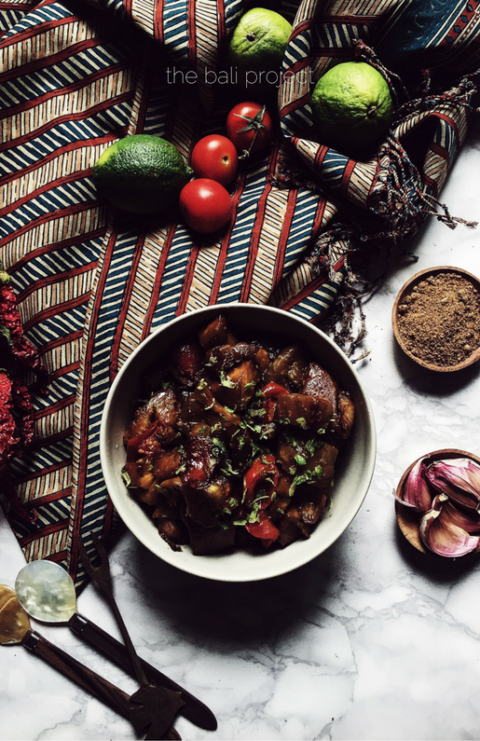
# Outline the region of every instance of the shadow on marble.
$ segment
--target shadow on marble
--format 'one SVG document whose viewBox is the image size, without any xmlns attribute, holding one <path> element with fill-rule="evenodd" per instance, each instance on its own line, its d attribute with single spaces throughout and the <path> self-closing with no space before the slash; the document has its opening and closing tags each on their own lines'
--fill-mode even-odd
<svg viewBox="0 0 480 741">
<path fill-rule="evenodd" d="M 405 383 L 415 392 L 424 395 L 430 395 L 440 397 L 447 396 L 460 390 L 475 382 L 480 375 L 480 361 L 462 370 L 451 373 L 430 371 L 417 364 L 402 351 L 392 334 L 392 351 L 397 368 Z"/>
<path fill-rule="evenodd" d="M 342 549 L 346 547 L 348 541 L 340 539 L 325 552 L 309 563 L 291 573 L 270 579 L 247 583 L 228 583 L 202 579 L 178 570 L 158 559 L 139 543 L 131 557 L 139 560 L 134 569 L 142 574 L 142 591 L 149 594 L 149 606 L 163 617 L 179 635 L 183 634 L 185 638 L 207 644 L 223 645 L 227 651 L 255 649 L 260 644 L 281 638 L 298 629 L 298 624 L 311 620 L 321 607 L 322 597 L 332 591 L 331 582 L 341 583 L 343 566 Z"/>
</svg>

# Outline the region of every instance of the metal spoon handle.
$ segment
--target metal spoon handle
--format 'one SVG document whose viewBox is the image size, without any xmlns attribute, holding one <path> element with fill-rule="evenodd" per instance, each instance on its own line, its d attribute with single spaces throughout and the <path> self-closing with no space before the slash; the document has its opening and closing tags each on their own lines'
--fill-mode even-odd
<svg viewBox="0 0 480 741">
<path fill-rule="evenodd" d="M 30 630 L 26 634 L 22 641 L 23 645 L 81 687 L 124 717 L 130 719 L 131 704 L 128 695 L 117 687 L 81 663 L 37 633 Z"/>
</svg>

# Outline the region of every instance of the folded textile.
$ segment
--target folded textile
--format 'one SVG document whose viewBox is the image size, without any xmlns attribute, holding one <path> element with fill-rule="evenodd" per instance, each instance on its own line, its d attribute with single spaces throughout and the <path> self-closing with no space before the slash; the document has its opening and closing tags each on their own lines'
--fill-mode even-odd
<svg viewBox="0 0 480 741">
<path fill-rule="evenodd" d="M 12 278 L 25 334 L 38 349 L 48 373 L 48 396 L 31 387 L 34 407 L 35 437 L 27 453 L 11 462 L 10 475 L 20 507 L 12 506 L 12 491 L 2 486 L 1 501 L 28 561 L 46 557 L 64 564 L 80 587 L 86 578 L 78 557 L 78 539 L 93 529 L 108 541 L 117 519 L 102 478 L 99 457 L 99 432 L 103 407 L 111 382 L 128 355 L 151 331 L 178 315 L 214 303 L 242 302 L 271 303 L 313 322 L 324 316 L 342 289 L 350 253 L 415 234 L 427 216 L 435 213 L 453 226 L 451 215 L 437 203 L 440 191 L 466 134 L 479 60 L 477 2 L 431 2 L 427 14 L 421 0 L 335 1 L 308 0 L 269 4 L 295 19 L 273 99 L 280 125 L 270 148 L 253 156 L 241 168 L 231 190 L 235 218 L 223 233 L 205 237 L 194 233 L 173 213 L 169 221 L 118 212 L 99 197 L 92 179 L 92 166 L 109 144 L 135 132 L 159 135 L 173 142 L 186 159 L 201 136 L 221 132 L 232 94 L 219 81 L 227 40 L 248 4 L 242 0 L 49 0 L 39 2 L 0 2 L 1 189 L 0 260 Z M 310 105 L 311 84 L 334 63 L 355 58 L 365 59 L 386 74 L 397 97 L 398 113 L 391 130 L 370 161 L 356 161 L 316 140 Z"/>
</svg>

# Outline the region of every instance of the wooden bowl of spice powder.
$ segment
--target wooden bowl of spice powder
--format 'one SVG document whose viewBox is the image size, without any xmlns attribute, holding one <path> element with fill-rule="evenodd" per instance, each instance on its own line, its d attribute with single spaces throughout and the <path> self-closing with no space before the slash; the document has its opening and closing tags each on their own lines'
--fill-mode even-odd
<svg viewBox="0 0 480 741">
<path fill-rule="evenodd" d="M 480 359 L 480 282 L 478 278 L 464 270 L 454 267 L 442 266 L 418 272 L 408 280 L 398 294 L 393 306 L 392 319 L 394 335 L 401 348 L 413 361 L 430 370 L 444 372 L 461 370 Z"/>
</svg>

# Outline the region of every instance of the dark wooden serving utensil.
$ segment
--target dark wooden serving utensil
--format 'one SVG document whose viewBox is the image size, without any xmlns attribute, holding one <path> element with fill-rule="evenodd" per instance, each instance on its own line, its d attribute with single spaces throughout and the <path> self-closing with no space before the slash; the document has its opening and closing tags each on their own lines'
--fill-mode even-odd
<svg viewBox="0 0 480 741">
<path fill-rule="evenodd" d="M 75 659 L 63 650 L 47 640 L 36 631 L 31 630 L 28 616 L 18 601 L 14 590 L 4 585 L 0 585 L 2 589 L 2 596 L 6 595 L 9 601 L 10 611 L 1 611 L 1 630 L 3 637 L 0 641 L 4 645 L 12 644 L 16 645 L 20 644 L 47 663 L 90 694 L 122 716 L 132 722 L 131 713 L 132 704 L 131 699 L 126 693 L 98 674 Z M 176 741 L 181 741 L 180 735 L 172 727 L 164 737 Z"/>
<path fill-rule="evenodd" d="M 79 540 L 79 549 L 83 564 L 87 573 L 103 593 L 114 615 L 129 655 L 130 661 L 140 686 L 139 690 L 130 697 L 131 704 L 130 715 L 131 722 L 139 733 L 146 732 L 146 739 L 158 739 L 167 738 L 166 734 L 178 711 L 184 704 L 181 692 L 169 689 L 163 686 L 150 683 L 145 672 L 141 661 L 134 647 L 120 612 L 113 594 L 108 556 L 104 545 L 94 533 L 89 533 L 100 557 L 99 566 L 94 566 L 89 557 L 83 542 Z"/>
<path fill-rule="evenodd" d="M 15 588 L 18 601 L 28 615 L 41 622 L 66 625 L 83 641 L 115 663 L 132 677 L 136 676 L 129 657 L 127 647 L 87 618 L 77 612 L 75 588 L 71 577 L 59 564 L 45 560 L 37 560 L 29 563 L 21 569 L 16 578 Z M 217 722 L 213 713 L 203 702 L 147 662 L 141 659 L 141 664 L 150 682 L 181 693 L 184 704 L 178 711 L 191 722 L 206 730 L 216 730 Z M 2 598 L 0 593 L 0 612 Z"/>
</svg>

